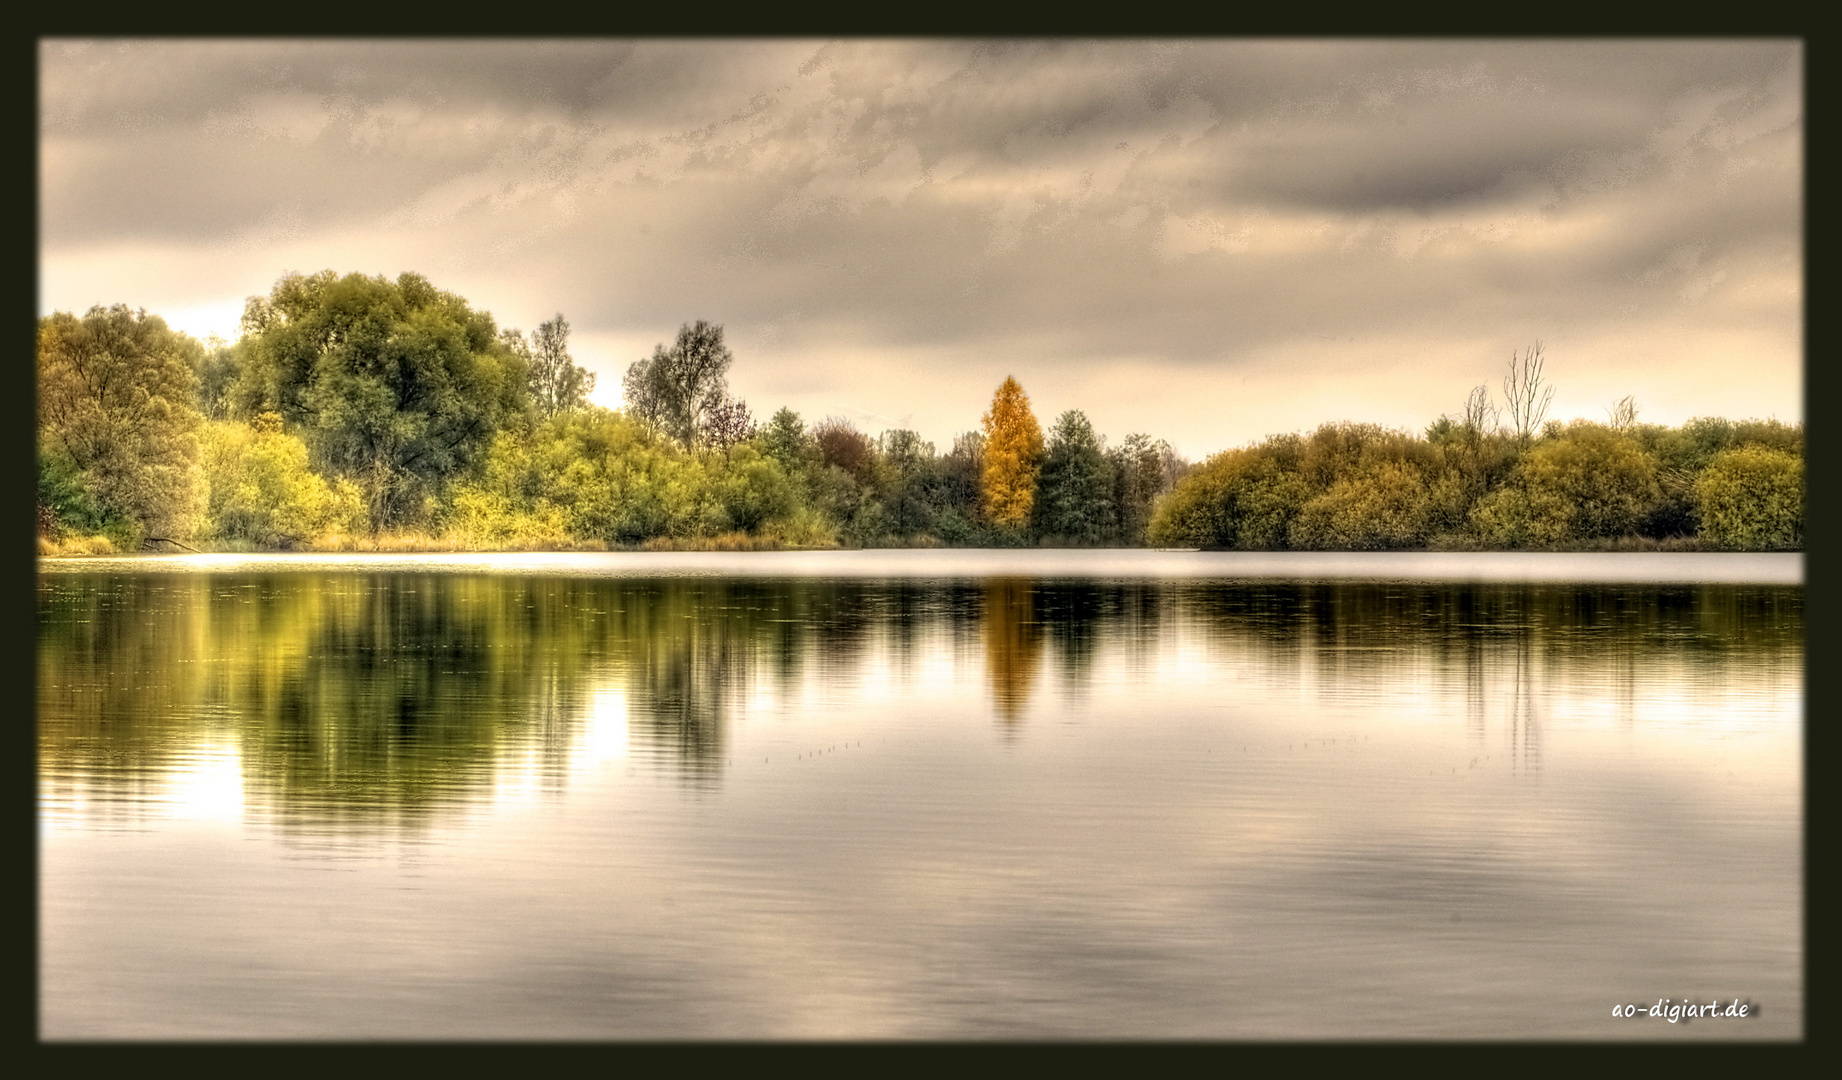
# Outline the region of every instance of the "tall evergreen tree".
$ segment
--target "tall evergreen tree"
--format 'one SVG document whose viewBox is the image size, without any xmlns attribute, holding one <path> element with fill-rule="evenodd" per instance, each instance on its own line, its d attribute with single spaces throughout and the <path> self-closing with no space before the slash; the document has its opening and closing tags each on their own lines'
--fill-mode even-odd
<svg viewBox="0 0 1842 1080">
<path fill-rule="evenodd" d="M 1060 416 L 1051 431 L 1038 482 L 1033 512 L 1038 534 L 1080 544 L 1096 545 L 1112 541 L 1117 527 L 1110 472 L 1104 452 L 1090 422 L 1080 410 L 1069 410 Z"/>
</svg>

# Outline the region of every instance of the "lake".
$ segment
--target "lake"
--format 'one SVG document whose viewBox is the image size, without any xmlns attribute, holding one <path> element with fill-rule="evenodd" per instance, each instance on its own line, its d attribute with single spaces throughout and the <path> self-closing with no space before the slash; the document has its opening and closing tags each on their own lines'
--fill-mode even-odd
<svg viewBox="0 0 1842 1080">
<path fill-rule="evenodd" d="M 1162 552 L 874 551 L 825 553 L 151 557 L 41 560 L 37 585 L 40 1036 L 47 1039 L 246 1039 L 1796 1039 L 1803 1036 L 1803 561 L 1798 555 L 1310 555 Z M 1716 1000 L 1749 1015 L 1671 1021 L 1643 1010 Z"/>
</svg>

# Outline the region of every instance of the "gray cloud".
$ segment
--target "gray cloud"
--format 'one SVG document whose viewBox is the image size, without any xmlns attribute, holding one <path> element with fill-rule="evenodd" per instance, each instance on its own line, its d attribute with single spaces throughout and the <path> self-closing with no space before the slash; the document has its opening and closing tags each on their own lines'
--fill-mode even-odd
<svg viewBox="0 0 1842 1080">
<path fill-rule="evenodd" d="M 980 413 L 1001 367 L 1097 386 L 1135 367 L 1192 372 L 1205 386 L 1285 361 L 1302 381 L 1329 379 L 1352 351 L 1390 349 L 1424 358 L 1394 380 L 1393 397 L 1350 401 L 1388 420 L 1424 419 L 1456 389 L 1432 382 L 1481 341 L 1488 367 L 1530 328 L 1576 344 L 1583 361 L 1603 364 L 1617 342 L 1642 338 L 1641 327 L 1700 327 L 1707 339 L 1750 342 L 1780 417 L 1800 414 L 1802 52 L 1794 42 L 1661 41 L 47 41 L 41 48 L 42 273 L 45 304 L 81 308 L 114 301 L 185 307 L 261 292 L 285 269 L 426 273 L 504 320 L 526 325 L 562 308 L 583 339 L 626 344 L 667 338 L 679 321 L 711 317 L 755 345 L 765 386 L 825 386 L 815 397 L 864 396 L 849 384 L 866 368 L 846 356 L 934 364 L 963 418 L 921 414 L 939 438 Z M 1167 414 L 1145 418 L 1197 447 L 1222 447 L 1262 433 L 1171 401 Z M 1723 410 L 1713 352 L 1675 357 L 1676 383 L 1651 394 Z M 1647 372 L 1662 358 L 1620 347 L 1620 362 Z M 605 386 L 631 356 L 596 355 Z"/>
</svg>

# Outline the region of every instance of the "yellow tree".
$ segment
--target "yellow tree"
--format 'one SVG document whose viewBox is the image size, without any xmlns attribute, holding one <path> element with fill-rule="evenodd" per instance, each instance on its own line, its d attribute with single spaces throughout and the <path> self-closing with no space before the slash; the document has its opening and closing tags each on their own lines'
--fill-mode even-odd
<svg viewBox="0 0 1842 1080">
<path fill-rule="evenodd" d="M 985 509 L 991 520 L 1000 526 L 1014 528 L 1023 526 L 1030 517 L 1044 444 L 1042 429 L 1030 409 L 1028 398 L 1014 378 L 1008 376 L 997 390 L 990 410 L 982 420 L 986 437 L 982 482 Z"/>
</svg>

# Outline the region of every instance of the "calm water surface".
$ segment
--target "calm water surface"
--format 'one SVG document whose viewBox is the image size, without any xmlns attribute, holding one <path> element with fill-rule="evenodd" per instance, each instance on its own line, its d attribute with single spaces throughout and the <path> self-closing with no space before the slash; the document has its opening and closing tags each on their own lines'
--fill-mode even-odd
<svg viewBox="0 0 1842 1080">
<path fill-rule="evenodd" d="M 877 553 L 782 556 L 208 557 L 44 561 L 39 579 L 40 1025 L 44 1038 L 1355 1038 L 1782 1039 L 1802 1036 L 1802 562 L 1795 557 L 1490 556 L 1272 557 L 1162 553 Z M 1751 1003 L 1750 1020 L 1612 1019 L 1614 1005 L 1717 998 Z"/>
</svg>

